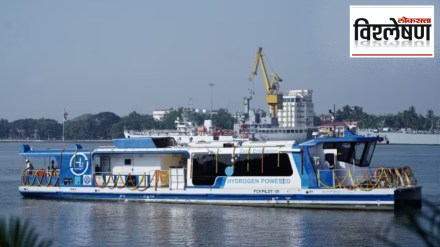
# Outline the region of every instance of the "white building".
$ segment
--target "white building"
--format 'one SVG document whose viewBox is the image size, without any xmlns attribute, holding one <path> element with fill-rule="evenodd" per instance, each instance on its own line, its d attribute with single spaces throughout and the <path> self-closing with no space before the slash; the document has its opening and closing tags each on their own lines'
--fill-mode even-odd
<svg viewBox="0 0 440 247">
<path fill-rule="evenodd" d="M 170 108 L 168 109 L 157 109 L 153 111 L 153 117 L 155 120 L 162 121 L 165 115 L 173 110 L 174 109 Z"/>
<path fill-rule="evenodd" d="M 313 127 L 314 123 L 314 106 L 312 100 L 312 96 L 313 90 L 290 90 L 287 95 L 283 95 L 283 108 L 278 110 L 278 122 L 280 127 L 285 127 L 306 128 Z"/>
<path fill-rule="evenodd" d="M 197 113 L 207 113 L 210 112 L 206 109 L 195 109 L 194 112 Z"/>
</svg>

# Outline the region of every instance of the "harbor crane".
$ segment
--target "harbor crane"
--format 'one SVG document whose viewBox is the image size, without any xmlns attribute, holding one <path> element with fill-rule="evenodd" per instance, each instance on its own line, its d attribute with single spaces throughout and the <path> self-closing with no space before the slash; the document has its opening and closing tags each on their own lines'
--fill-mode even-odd
<svg viewBox="0 0 440 247">
<path fill-rule="evenodd" d="M 264 80 L 266 91 L 266 101 L 269 106 L 270 110 L 270 115 L 272 119 L 272 125 L 278 125 L 277 116 L 277 111 L 282 108 L 282 94 L 280 91 L 280 87 L 279 83 L 283 80 L 275 73 L 271 73 L 269 79 L 263 59 L 262 47 L 259 47 L 257 51 L 255 59 L 253 68 L 249 77 L 249 80 L 252 81 L 254 76 L 257 75 L 257 71 L 259 66 L 261 67 L 262 75 Z"/>
</svg>

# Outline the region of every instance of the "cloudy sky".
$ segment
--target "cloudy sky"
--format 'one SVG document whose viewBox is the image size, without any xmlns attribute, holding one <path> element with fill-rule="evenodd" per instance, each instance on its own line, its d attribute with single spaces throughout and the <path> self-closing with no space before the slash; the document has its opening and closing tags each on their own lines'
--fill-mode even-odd
<svg viewBox="0 0 440 247">
<path fill-rule="evenodd" d="M 85 113 L 113 112 L 123 117 L 133 111 L 144 114 L 151 114 L 153 109 L 175 107 L 210 108 L 211 92 L 209 84 L 213 82 L 213 108 L 228 108 L 232 113 L 243 109 L 243 97 L 248 96 L 250 88 L 255 91 L 252 107 L 267 109 L 264 99 L 265 91 L 261 73 L 251 82 L 247 81 L 257 49 L 261 45 L 273 71 L 278 73 L 283 80 L 280 88 L 284 91 L 295 89 L 312 89 L 316 113 L 324 113 L 335 104 L 337 108 L 347 105 L 363 107 L 365 112 L 375 114 L 397 113 L 414 105 L 418 113 L 425 114 L 429 108 L 440 116 L 440 84 L 439 39 L 435 36 L 435 58 L 349 58 L 349 4 L 390 4 L 394 5 L 423 4 L 435 5 L 435 14 L 438 18 L 439 1 L 333 1 L 323 0 L 309 1 L 278 0 L 158 1 L 115 1 L 111 0 L 89 1 L 26 1 L 0 0 L 0 117 L 12 121 L 23 118 L 51 118 L 61 121 L 65 107 L 72 118 Z M 440 33 L 438 22 L 435 18 L 435 34 Z"/>
</svg>

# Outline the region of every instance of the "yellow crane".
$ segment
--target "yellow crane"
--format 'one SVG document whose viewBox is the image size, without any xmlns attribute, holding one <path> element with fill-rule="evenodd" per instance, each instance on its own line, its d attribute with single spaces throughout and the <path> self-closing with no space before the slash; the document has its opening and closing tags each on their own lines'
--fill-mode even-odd
<svg viewBox="0 0 440 247">
<path fill-rule="evenodd" d="M 258 66 L 260 65 L 265 85 L 266 91 L 266 101 L 270 108 L 270 114 L 273 120 L 277 118 L 277 110 L 282 108 L 282 93 L 278 91 L 280 87 L 279 83 L 283 80 L 275 73 L 270 73 L 270 81 L 266 69 L 263 59 L 262 48 L 263 47 L 259 47 L 257 51 L 256 56 L 254 63 L 253 69 L 249 77 L 249 80 L 252 81 L 254 76 L 257 75 Z"/>
</svg>

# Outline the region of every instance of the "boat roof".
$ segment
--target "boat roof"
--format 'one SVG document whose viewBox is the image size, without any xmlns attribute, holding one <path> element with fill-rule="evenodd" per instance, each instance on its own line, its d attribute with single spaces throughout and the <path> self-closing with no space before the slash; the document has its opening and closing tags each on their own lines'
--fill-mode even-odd
<svg viewBox="0 0 440 247">
<path fill-rule="evenodd" d="M 78 152 L 91 152 L 88 150 L 83 149 L 80 144 L 74 144 L 72 148 L 73 149 L 35 149 L 31 148 L 31 146 L 27 144 L 22 144 L 20 147 L 19 151 L 19 155 L 30 157 L 42 157 L 40 158 L 49 157 L 53 157 L 58 156 L 62 154 L 72 154 Z"/>
<path fill-rule="evenodd" d="M 341 137 L 318 137 L 302 143 L 301 143 L 296 146 L 302 147 L 306 147 L 315 146 L 319 143 L 323 143 L 342 142 L 379 142 L 383 140 L 383 138 L 378 136 L 366 136 L 358 135 L 348 130 L 345 130 L 343 136 Z"/>
<path fill-rule="evenodd" d="M 23 156 L 40 158 L 51 157 L 56 157 L 64 154 L 68 155 L 72 155 L 78 152 L 95 154 L 114 153 L 162 153 L 184 154 L 189 155 L 189 149 L 201 151 L 214 148 L 218 149 L 229 148 L 276 148 L 285 151 L 292 151 L 292 147 L 297 143 L 294 141 L 268 141 L 264 142 L 260 141 L 223 141 L 203 142 L 193 143 L 188 146 L 178 145 L 172 137 L 144 137 L 140 138 L 121 138 L 113 140 L 113 145 L 109 146 L 100 146 L 90 150 L 82 149 L 82 146 L 78 144 L 74 144 L 72 149 L 33 149 L 27 144 L 23 144 L 20 148 L 19 154 Z"/>
</svg>

